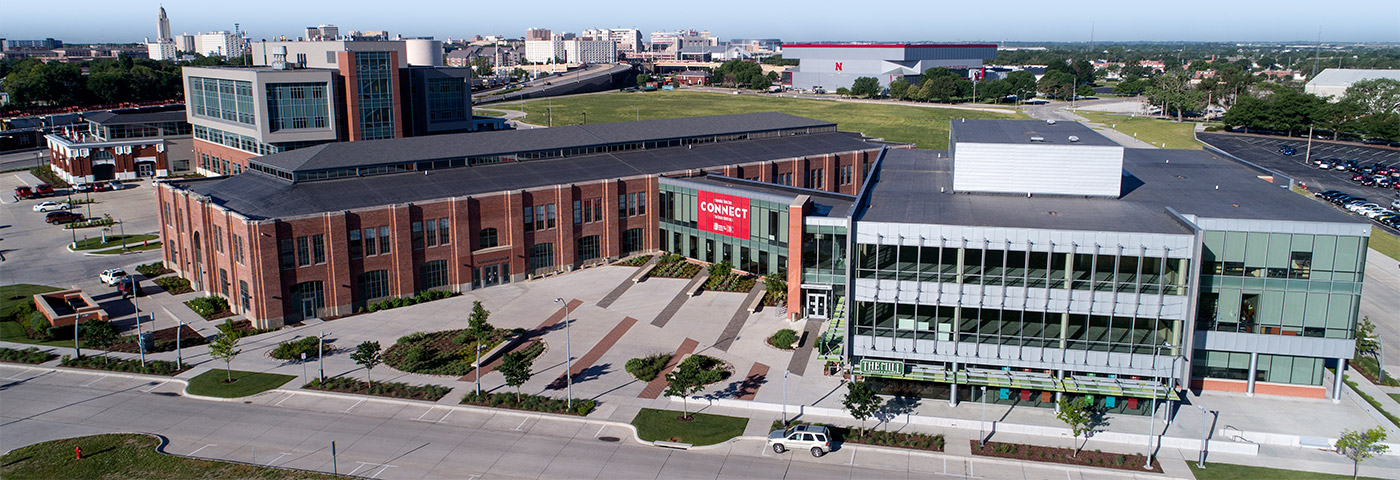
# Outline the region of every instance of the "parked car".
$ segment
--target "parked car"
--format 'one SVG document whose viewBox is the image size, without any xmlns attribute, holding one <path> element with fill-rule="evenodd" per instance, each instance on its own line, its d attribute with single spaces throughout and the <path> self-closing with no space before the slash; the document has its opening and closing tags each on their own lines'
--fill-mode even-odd
<svg viewBox="0 0 1400 480">
<path fill-rule="evenodd" d="M 813 457 L 820 457 L 831 451 L 830 440 L 830 434 L 827 428 L 823 426 L 803 425 L 798 425 L 785 430 L 777 430 L 770 432 L 767 443 L 775 453 L 782 453 L 790 449 L 809 449 Z"/>
<path fill-rule="evenodd" d="M 111 190 L 121 190 L 127 187 L 119 180 L 111 180 L 109 183 Z"/>
<path fill-rule="evenodd" d="M 1279 147 L 1278 152 L 1286 156 L 1291 156 L 1296 154 L 1296 150 L 1294 147 L 1287 145 L 1283 145 Z"/>
<path fill-rule="evenodd" d="M 1324 160 L 1319 160 L 1315 162 L 1318 169 L 1327 170 L 1331 169 L 1332 165 L 1330 161 Z"/>
<path fill-rule="evenodd" d="M 18 199 L 24 199 L 35 198 L 35 194 L 32 188 L 28 186 L 19 186 L 15 187 L 14 194 Z"/>
<path fill-rule="evenodd" d="M 91 192 L 93 189 L 92 184 L 86 183 L 80 183 L 73 185 L 72 189 L 76 192 Z"/>
<path fill-rule="evenodd" d="M 38 212 L 46 212 L 62 210 L 67 210 L 71 208 L 70 204 L 66 202 L 45 201 L 37 204 L 32 207 L 33 211 Z"/>
<path fill-rule="evenodd" d="M 133 296 L 143 296 L 145 295 L 139 280 L 130 276 L 119 278 L 115 285 L 118 292 L 125 298 Z"/>
<path fill-rule="evenodd" d="M 113 268 L 102 271 L 99 275 L 99 280 L 110 286 L 114 286 L 122 279 L 128 276 L 124 269 L 120 268 Z"/>
<path fill-rule="evenodd" d="M 1337 190 L 1326 190 L 1324 191 L 1320 191 L 1313 193 L 1313 197 L 1324 198 L 1330 195 L 1335 194 L 1342 193 Z"/>
<path fill-rule="evenodd" d="M 36 196 L 50 196 L 54 194 L 54 189 L 50 185 L 46 184 L 40 184 L 36 186 L 35 185 L 34 189 Z"/>
<path fill-rule="evenodd" d="M 108 184 L 104 182 L 98 182 L 90 184 L 93 192 L 104 192 L 110 190 L 110 188 Z"/>
<path fill-rule="evenodd" d="M 62 224 L 80 221 L 84 218 L 83 215 L 69 211 L 56 211 L 47 213 L 45 220 L 47 223 L 54 224 Z"/>
</svg>

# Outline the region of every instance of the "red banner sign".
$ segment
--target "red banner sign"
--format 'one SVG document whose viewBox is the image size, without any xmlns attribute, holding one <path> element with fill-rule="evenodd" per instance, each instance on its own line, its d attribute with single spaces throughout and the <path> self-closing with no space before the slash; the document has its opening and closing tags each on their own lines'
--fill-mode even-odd
<svg viewBox="0 0 1400 480">
<path fill-rule="evenodd" d="M 749 229 L 750 221 L 750 203 L 748 198 L 721 194 L 700 190 L 697 195 L 699 200 L 698 207 L 698 228 L 703 231 L 744 239 L 748 239 L 750 235 Z"/>
</svg>

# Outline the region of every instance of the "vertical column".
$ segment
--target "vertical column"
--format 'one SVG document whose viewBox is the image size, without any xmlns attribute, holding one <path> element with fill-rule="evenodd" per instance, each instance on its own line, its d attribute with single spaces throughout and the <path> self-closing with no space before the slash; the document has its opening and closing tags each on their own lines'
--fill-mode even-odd
<svg viewBox="0 0 1400 480">
<path fill-rule="evenodd" d="M 952 365 L 952 381 L 950 384 L 950 406 L 957 406 L 958 400 L 957 395 L 958 389 L 957 378 L 957 374 L 960 368 L 959 363 L 955 361 Z"/>
<path fill-rule="evenodd" d="M 1247 381 L 1247 395 L 1252 397 L 1254 394 L 1256 379 L 1258 352 L 1250 352 L 1249 371 Z"/>
<path fill-rule="evenodd" d="M 1344 375 L 1347 364 L 1347 359 L 1343 358 L 1339 358 L 1336 373 L 1334 380 L 1334 386 L 1332 394 L 1332 403 L 1340 403 L 1341 388 L 1342 388 Z"/>
<path fill-rule="evenodd" d="M 800 195 L 789 208 L 789 213 L 787 246 L 787 257 L 788 311 L 789 315 L 802 312 L 803 302 L 801 286 L 802 244 L 804 218 L 809 198 L 805 195 Z"/>
</svg>

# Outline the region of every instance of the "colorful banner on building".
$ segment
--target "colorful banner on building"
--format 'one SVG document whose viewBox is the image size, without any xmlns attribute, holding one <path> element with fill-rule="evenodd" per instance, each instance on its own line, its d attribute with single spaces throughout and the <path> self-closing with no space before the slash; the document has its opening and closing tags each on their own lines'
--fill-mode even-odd
<svg viewBox="0 0 1400 480">
<path fill-rule="evenodd" d="M 714 233 L 742 239 L 748 239 L 750 235 L 750 203 L 748 198 L 716 193 L 700 190 L 698 194 L 698 228 L 702 231 Z"/>
</svg>

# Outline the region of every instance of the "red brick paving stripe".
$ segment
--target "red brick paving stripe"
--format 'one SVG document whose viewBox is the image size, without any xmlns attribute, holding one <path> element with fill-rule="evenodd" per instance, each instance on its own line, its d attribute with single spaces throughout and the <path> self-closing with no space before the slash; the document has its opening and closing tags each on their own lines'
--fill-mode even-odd
<svg viewBox="0 0 1400 480">
<path fill-rule="evenodd" d="M 573 367 L 570 373 L 574 379 L 578 378 L 583 371 L 589 368 L 617 343 L 616 342 L 628 332 L 639 320 L 631 317 L 625 317 L 601 340 L 583 356 L 573 363 Z M 566 388 L 569 379 L 564 375 L 561 375 L 546 388 L 555 390 Z"/>
<path fill-rule="evenodd" d="M 562 320 L 566 315 L 565 307 L 561 308 L 539 325 L 536 329 L 528 331 L 524 334 L 525 338 L 509 351 L 504 352 L 491 362 L 482 367 L 481 376 L 489 374 L 502 363 L 505 354 L 530 344 L 530 340 L 542 336 L 552 327 Z M 568 311 L 572 311 L 584 303 L 576 298 L 568 302 Z M 476 379 L 476 375 L 473 371 L 469 371 L 458 380 L 474 382 Z"/>
<path fill-rule="evenodd" d="M 688 338 L 686 338 L 682 343 L 663 369 L 644 389 L 640 394 L 638 398 L 651 399 L 656 399 L 663 393 L 667 385 L 665 376 L 673 370 L 684 357 L 692 353 L 699 346 L 698 341 Z"/>
<path fill-rule="evenodd" d="M 752 401 L 755 397 L 758 390 L 766 381 L 766 375 L 771 367 L 761 363 L 755 363 L 751 368 L 740 387 L 738 399 Z"/>
</svg>

